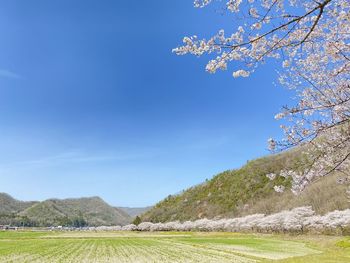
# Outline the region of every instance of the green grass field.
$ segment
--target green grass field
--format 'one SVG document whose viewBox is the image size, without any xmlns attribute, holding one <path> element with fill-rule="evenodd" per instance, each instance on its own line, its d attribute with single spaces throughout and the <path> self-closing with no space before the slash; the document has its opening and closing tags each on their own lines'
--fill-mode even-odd
<svg viewBox="0 0 350 263">
<path fill-rule="evenodd" d="M 0 232 L 0 262 L 110 262 L 272 262 L 350 262 L 350 237 L 316 236 L 253 235 L 228 233 L 145 233 L 123 232 L 23 232 Z"/>
</svg>

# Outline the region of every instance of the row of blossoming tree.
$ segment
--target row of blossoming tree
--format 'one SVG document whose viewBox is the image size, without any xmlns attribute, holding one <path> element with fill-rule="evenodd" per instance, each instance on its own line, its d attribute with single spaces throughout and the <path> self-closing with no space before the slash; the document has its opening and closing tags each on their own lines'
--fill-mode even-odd
<svg viewBox="0 0 350 263">
<path fill-rule="evenodd" d="M 106 231 L 110 230 L 117 231 L 219 231 L 242 232 L 305 232 L 342 234 L 349 233 L 350 227 L 350 209 L 330 212 L 324 215 L 316 215 L 310 206 L 305 206 L 283 211 L 271 215 L 257 214 L 249 215 L 244 217 L 214 220 L 206 219 L 201 219 L 194 221 L 157 223 L 145 222 L 138 225 L 131 224 L 122 227 L 120 226 L 108 227 L 86 228 L 89 230 L 97 230 Z"/>
<path fill-rule="evenodd" d="M 220 1 L 204 0 L 195 0 L 194 5 L 198 8 L 203 8 L 215 2 L 226 12 L 231 13 L 239 26 L 230 32 L 220 31 L 208 39 L 201 39 L 196 36 L 184 37 L 183 45 L 172 50 L 179 55 L 191 54 L 197 56 L 208 54 L 214 56 L 208 63 L 206 69 L 209 73 L 214 73 L 218 70 L 226 70 L 229 63 L 233 63 L 236 68 L 233 73 L 233 77 L 249 77 L 255 71 L 258 66 L 267 62 L 271 59 L 281 60 L 281 70 L 278 74 L 279 83 L 295 91 L 298 98 L 294 106 L 285 106 L 275 119 L 285 119 L 281 127 L 285 134 L 284 139 L 277 141 L 273 139 L 269 139 L 270 150 L 282 150 L 299 145 L 308 144 L 307 153 L 311 165 L 301 172 L 291 171 L 281 171 L 281 175 L 293 178 L 292 192 L 299 193 L 312 181 L 320 177 L 325 176 L 337 171 L 343 175 L 340 181 L 345 183 L 350 181 L 348 170 L 350 153 L 350 81 L 350 0 L 224 0 Z M 278 192 L 284 189 L 276 186 Z"/>
</svg>

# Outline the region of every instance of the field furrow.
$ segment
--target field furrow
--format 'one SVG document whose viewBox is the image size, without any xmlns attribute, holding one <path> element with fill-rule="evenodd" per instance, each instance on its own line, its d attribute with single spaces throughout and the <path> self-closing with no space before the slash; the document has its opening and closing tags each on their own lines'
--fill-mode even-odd
<svg viewBox="0 0 350 263">
<path fill-rule="evenodd" d="M 94 233 L 73 232 L 69 233 L 61 232 L 36 234 L 35 236 L 25 232 L 12 235 L 5 232 L 0 232 L 0 263 L 7 263 L 142 263 L 156 262 L 167 263 L 193 263 L 198 262 L 205 263 L 220 262 L 247 263 L 276 261 L 291 262 L 322 262 L 322 258 L 326 258 L 325 262 L 350 262 L 350 246 L 347 241 L 342 243 L 343 248 L 337 247 L 335 243 L 343 238 L 336 238 L 324 237 L 311 239 L 307 237 L 295 238 L 290 237 L 258 236 L 240 234 L 220 233 L 147 233 L 124 232 Z M 323 242 L 329 242 L 323 247 L 319 245 Z M 333 250 L 328 249 L 333 246 Z M 336 261 L 332 260 L 336 257 Z"/>
</svg>

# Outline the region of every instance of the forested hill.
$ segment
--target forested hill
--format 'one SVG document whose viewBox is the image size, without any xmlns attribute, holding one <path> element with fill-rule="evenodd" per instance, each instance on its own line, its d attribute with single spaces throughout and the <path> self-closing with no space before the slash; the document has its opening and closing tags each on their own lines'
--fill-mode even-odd
<svg viewBox="0 0 350 263">
<path fill-rule="evenodd" d="M 68 226 L 98 226 L 103 225 L 107 226 L 112 225 L 124 225 L 129 223 L 132 221 L 132 217 L 123 211 L 117 208 L 111 206 L 99 197 L 68 199 L 51 199 L 41 202 L 25 202 L 19 201 L 4 193 L 0 193 L 0 224 L 3 224 L 33 226 L 55 226 L 59 225 Z"/>
<path fill-rule="evenodd" d="M 256 213 L 261 213 L 268 214 L 290 208 L 306 205 L 312 205 L 315 211 L 319 213 L 323 213 L 337 209 L 344 209 L 350 207 L 346 194 L 346 186 L 337 184 L 335 175 L 324 178 L 314 183 L 298 196 L 293 195 L 291 191 L 287 190 L 283 193 L 278 193 L 274 191 L 273 186 L 278 185 L 283 185 L 289 190 L 291 182 L 283 177 L 279 177 L 271 181 L 265 176 L 270 173 L 278 174 L 283 169 L 288 169 L 301 170 L 307 164 L 307 160 L 300 150 L 292 150 L 277 155 L 273 155 L 251 161 L 239 169 L 226 171 L 215 176 L 212 179 L 194 187 L 190 188 L 179 194 L 167 197 L 141 216 L 142 221 L 161 222 L 180 220 L 180 221 L 204 218 L 234 217 Z"/>
<path fill-rule="evenodd" d="M 116 208 L 123 211 L 132 217 L 135 217 L 140 215 L 146 212 L 152 208 L 153 207 L 150 206 L 146 207 L 118 207 Z"/>
<path fill-rule="evenodd" d="M 29 207 L 37 203 L 38 202 L 26 202 L 15 199 L 9 195 L 5 193 L 0 193 L 0 214 L 6 214 L 17 213 L 24 210 Z"/>
</svg>

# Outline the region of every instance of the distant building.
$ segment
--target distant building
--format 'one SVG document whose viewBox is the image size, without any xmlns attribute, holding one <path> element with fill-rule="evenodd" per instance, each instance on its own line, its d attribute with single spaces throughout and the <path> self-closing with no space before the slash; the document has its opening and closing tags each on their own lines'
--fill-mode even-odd
<svg viewBox="0 0 350 263">
<path fill-rule="evenodd" d="M 0 225 L 0 230 L 18 230 L 18 227 L 11 226 L 7 225 Z"/>
</svg>

